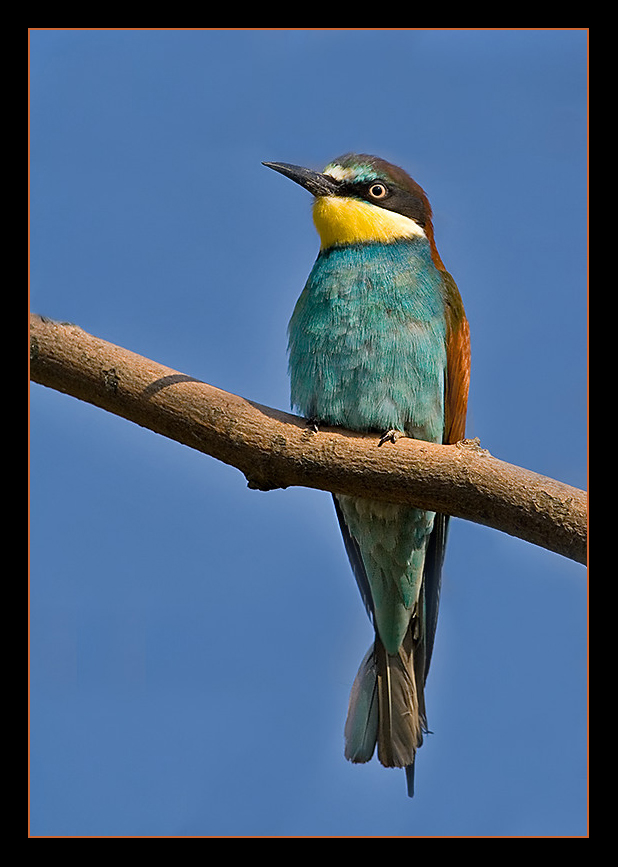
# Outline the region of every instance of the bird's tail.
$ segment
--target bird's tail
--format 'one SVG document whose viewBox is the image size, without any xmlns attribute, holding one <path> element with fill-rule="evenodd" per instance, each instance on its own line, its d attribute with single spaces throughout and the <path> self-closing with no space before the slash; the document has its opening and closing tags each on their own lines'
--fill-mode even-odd
<svg viewBox="0 0 618 867">
<path fill-rule="evenodd" d="M 422 745 L 426 724 L 423 691 L 423 678 L 414 663 L 413 648 L 414 644 L 413 627 L 412 623 L 397 654 L 392 655 L 387 652 L 378 636 L 362 662 L 352 688 L 345 730 L 345 755 L 351 762 L 364 763 L 371 759 L 377 743 L 379 761 L 386 767 L 406 768 L 409 796 L 413 795 L 413 770 L 416 750 Z"/>
</svg>

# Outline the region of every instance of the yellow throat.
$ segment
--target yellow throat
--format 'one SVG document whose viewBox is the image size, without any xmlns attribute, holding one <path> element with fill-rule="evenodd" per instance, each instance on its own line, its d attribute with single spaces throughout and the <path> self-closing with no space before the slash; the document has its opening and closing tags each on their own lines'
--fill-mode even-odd
<svg viewBox="0 0 618 867">
<path fill-rule="evenodd" d="M 413 220 L 405 216 L 358 199 L 334 196 L 323 196 L 315 199 L 313 210 L 313 219 L 321 240 L 322 249 L 338 244 L 350 244 L 368 242 L 381 242 L 386 243 L 404 238 L 417 236 L 426 237 L 423 229 Z"/>
</svg>

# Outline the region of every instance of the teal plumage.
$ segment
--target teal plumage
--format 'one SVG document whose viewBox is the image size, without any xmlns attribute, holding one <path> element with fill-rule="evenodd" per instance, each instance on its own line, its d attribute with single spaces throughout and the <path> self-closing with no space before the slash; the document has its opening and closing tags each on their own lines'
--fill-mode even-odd
<svg viewBox="0 0 618 867">
<path fill-rule="evenodd" d="M 443 384 L 446 362 L 445 325 L 440 276 L 432 261 L 427 240 L 417 238 L 396 243 L 346 245 L 321 251 L 294 311 L 289 328 L 289 364 L 292 404 L 306 416 L 354 430 L 401 430 L 421 439 L 437 442 L 442 440 L 444 415 Z"/>
<path fill-rule="evenodd" d="M 468 327 L 457 288 L 443 265 L 435 247 L 429 203 L 422 189 L 402 170 L 373 156 L 350 154 L 331 163 L 322 174 L 281 163 L 266 164 L 298 182 L 315 196 L 314 218 L 323 244 L 289 324 L 289 365 L 292 406 L 314 422 L 381 434 L 396 432 L 431 442 L 451 442 L 463 438 L 470 367 Z M 364 602 L 375 626 L 375 641 L 362 663 L 353 686 L 345 731 L 346 757 L 355 762 L 368 762 L 377 746 L 379 760 L 386 766 L 407 768 L 409 794 L 413 794 L 413 759 L 427 729 L 424 693 L 436 624 L 447 519 L 430 511 L 336 494 L 334 501 L 346 549 Z"/>
</svg>

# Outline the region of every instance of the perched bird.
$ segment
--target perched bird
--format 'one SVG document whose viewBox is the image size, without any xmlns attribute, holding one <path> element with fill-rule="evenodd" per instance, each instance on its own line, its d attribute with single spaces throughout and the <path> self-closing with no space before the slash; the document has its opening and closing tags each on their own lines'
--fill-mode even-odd
<svg viewBox="0 0 618 867">
<path fill-rule="evenodd" d="M 454 443 L 464 438 L 470 367 L 469 328 L 458 288 L 443 266 L 434 241 L 430 204 L 424 191 L 404 170 L 379 158 L 363 154 L 347 154 L 328 164 L 322 173 L 286 163 L 263 163 L 304 187 L 314 196 L 313 218 L 321 240 L 321 249 L 289 323 L 289 365 L 292 405 L 314 424 L 336 425 L 355 431 L 377 432 L 382 443 L 401 435 L 436 443 Z M 369 762 L 377 744 L 379 760 L 384 766 L 406 768 L 408 795 L 413 795 L 415 754 L 427 730 L 424 690 L 435 635 L 448 517 L 425 510 L 349 496 L 334 495 L 335 508 L 349 560 L 375 631 L 375 641 L 361 664 L 352 688 L 345 730 L 345 756 L 354 763 Z"/>
</svg>

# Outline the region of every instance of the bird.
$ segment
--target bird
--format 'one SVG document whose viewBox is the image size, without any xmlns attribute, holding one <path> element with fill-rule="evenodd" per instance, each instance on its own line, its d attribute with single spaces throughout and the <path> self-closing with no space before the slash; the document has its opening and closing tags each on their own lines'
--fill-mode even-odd
<svg viewBox="0 0 618 867">
<path fill-rule="evenodd" d="M 426 192 L 404 169 L 371 154 L 348 153 L 330 162 L 322 172 L 285 162 L 263 162 L 265 166 L 296 182 L 313 196 L 313 220 L 321 242 L 318 255 L 287 327 L 291 406 L 319 433 L 320 425 L 376 434 L 380 446 L 395 443 L 401 435 L 435 443 L 455 443 L 464 439 L 470 376 L 470 331 L 459 289 L 441 260 L 434 238 L 431 207 Z M 449 516 L 424 509 L 333 493 L 334 507 L 351 567 L 375 634 L 352 685 L 344 734 L 346 758 L 354 763 L 368 763 L 376 752 L 383 767 L 405 768 L 408 795 L 413 798 L 415 756 L 428 730 L 424 691 L 434 644 Z"/>
</svg>

